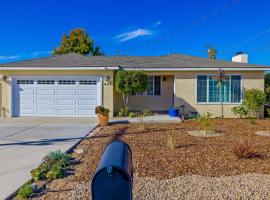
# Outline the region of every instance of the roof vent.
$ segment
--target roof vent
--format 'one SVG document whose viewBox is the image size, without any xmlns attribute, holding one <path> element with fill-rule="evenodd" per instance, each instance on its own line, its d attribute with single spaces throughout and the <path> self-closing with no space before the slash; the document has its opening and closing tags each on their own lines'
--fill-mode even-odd
<svg viewBox="0 0 270 200">
<path fill-rule="evenodd" d="M 235 54 L 236 55 L 232 57 L 232 62 L 244 63 L 248 63 L 248 54 L 243 52 L 238 52 Z"/>
</svg>

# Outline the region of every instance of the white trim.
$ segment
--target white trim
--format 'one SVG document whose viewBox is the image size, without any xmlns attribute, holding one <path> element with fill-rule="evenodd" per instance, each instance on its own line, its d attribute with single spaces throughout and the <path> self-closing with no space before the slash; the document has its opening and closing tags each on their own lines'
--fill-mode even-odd
<svg viewBox="0 0 270 200">
<path fill-rule="evenodd" d="M 14 111 L 13 104 L 13 84 L 14 80 L 13 77 L 10 77 L 10 92 L 9 93 L 10 97 L 9 95 L 10 101 L 10 107 L 9 105 L 10 109 L 10 117 L 13 117 L 13 109 Z"/>
<path fill-rule="evenodd" d="M 196 104 L 201 105 L 219 105 L 222 103 L 220 102 L 209 102 L 209 78 L 210 76 L 214 76 L 214 74 L 196 74 L 195 87 L 195 100 Z M 207 102 L 198 102 L 197 99 L 197 84 L 198 76 L 207 76 Z M 243 96 L 242 94 L 243 92 L 243 78 L 242 74 L 228 74 L 226 75 L 230 77 L 230 85 L 231 87 L 231 76 L 239 76 L 241 77 L 240 84 L 241 91 L 240 92 L 240 102 L 227 102 L 223 102 L 223 105 L 237 105 L 241 104 Z M 231 101 L 231 89 L 230 87 L 229 100 Z"/>
<path fill-rule="evenodd" d="M 120 68 L 118 67 L 90 67 L 86 66 L 88 67 L 0 67 L 0 71 L 3 70 L 16 70 L 14 71 L 21 70 L 57 70 L 55 71 L 62 70 L 120 70 Z M 174 68 L 160 68 L 152 67 L 154 68 L 133 67 L 121 67 L 121 69 L 126 70 L 134 70 L 153 71 L 218 71 L 219 69 L 220 68 L 206 67 L 200 68 L 196 67 L 184 68 L 186 67 L 180 68 L 182 67 Z M 234 68 L 224 67 L 223 69 L 227 70 L 228 71 L 269 71 L 270 67 L 263 68 L 261 67 L 256 67 L 252 68 L 242 67 Z"/>
<path fill-rule="evenodd" d="M 127 68 L 123 67 L 122 69 L 127 70 L 135 70 L 152 71 L 217 71 L 221 68 L 212 68 L 211 67 L 207 68 L 194 68 L 196 67 L 190 68 Z M 227 71 L 269 71 L 270 69 L 270 67 L 266 68 L 247 68 L 241 67 L 239 68 L 222 68 L 223 69 Z"/>
<path fill-rule="evenodd" d="M 3 70 L 117 70 L 120 68 L 118 67 L 0 67 L 0 71 Z"/>
</svg>

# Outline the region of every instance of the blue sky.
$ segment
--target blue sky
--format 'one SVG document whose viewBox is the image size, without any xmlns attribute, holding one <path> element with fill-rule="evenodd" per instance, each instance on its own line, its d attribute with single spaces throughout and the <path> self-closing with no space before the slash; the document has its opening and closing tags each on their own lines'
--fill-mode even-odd
<svg viewBox="0 0 270 200">
<path fill-rule="evenodd" d="M 84 28 L 107 55 L 114 55 L 117 51 L 125 55 L 164 55 L 168 53 L 180 53 L 204 57 L 207 57 L 207 46 L 212 44 L 218 51 L 218 58 L 230 60 L 234 52 L 244 51 L 249 53 L 250 63 L 265 64 L 270 65 L 270 15 L 269 10 L 270 2 L 266 0 L 253 1 L 249 0 L 176 0 L 143 0 L 130 1 L 124 0 L 114 0 L 110 1 L 100 0 L 45 0 L 10 0 L 1 2 L 0 11 L 0 63 L 47 56 L 59 45 L 62 35 L 74 28 Z"/>
</svg>

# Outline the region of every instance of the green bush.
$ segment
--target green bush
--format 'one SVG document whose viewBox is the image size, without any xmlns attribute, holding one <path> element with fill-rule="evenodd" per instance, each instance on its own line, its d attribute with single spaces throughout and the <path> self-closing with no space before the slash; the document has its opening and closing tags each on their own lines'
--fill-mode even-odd
<svg viewBox="0 0 270 200">
<path fill-rule="evenodd" d="M 200 115 L 197 119 L 198 122 L 200 127 L 205 131 L 205 134 L 207 134 L 212 126 L 212 123 L 210 118 L 212 115 L 208 110 L 207 113 L 202 115 L 201 117 Z"/>
<path fill-rule="evenodd" d="M 43 163 L 47 163 L 47 164 L 52 166 L 53 165 L 57 163 L 61 166 L 64 167 L 65 167 L 71 164 L 71 156 L 65 153 L 60 151 L 61 150 L 56 150 L 58 151 L 53 151 L 48 153 L 43 159 Z"/>
<path fill-rule="evenodd" d="M 31 171 L 32 179 L 33 177 L 35 181 L 42 180 L 48 178 L 48 174 L 49 172 L 49 177 L 54 177 L 54 175 L 56 172 L 57 166 L 63 170 L 65 170 L 63 169 L 71 164 L 71 158 L 68 154 L 64 153 L 59 150 L 56 151 L 50 152 L 44 157 L 40 166 L 32 170 Z"/>
<path fill-rule="evenodd" d="M 56 164 L 54 165 L 53 165 L 51 169 L 50 169 L 46 175 L 46 179 L 47 177 L 48 179 L 52 180 L 64 177 L 64 168 L 61 166 L 57 164 Z"/>
<path fill-rule="evenodd" d="M 148 109 L 144 109 L 142 113 L 144 117 L 153 115 L 153 113 Z"/>
<path fill-rule="evenodd" d="M 129 116 L 129 111 L 127 107 L 123 107 L 121 108 L 120 109 L 120 110 L 118 114 L 119 117 L 125 117 Z"/>
<path fill-rule="evenodd" d="M 17 198 L 20 199 L 26 199 L 30 197 L 33 193 L 34 192 L 32 187 L 30 183 L 28 182 L 24 184 L 20 189 L 17 194 Z"/>
<path fill-rule="evenodd" d="M 248 115 L 249 117 L 254 118 L 260 118 L 262 109 L 262 106 L 265 104 L 266 100 L 266 95 L 263 91 L 256 89 L 252 89 L 250 90 L 246 90 L 244 93 L 244 97 L 243 106 L 247 109 Z"/>
<path fill-rule="evenodd" d="M 255 89 L 250 89 L 252 90 L 245 90 L 244 93 L 244 99 L 241 105 L 236 106 L 231 109 L 232 113 L 240 117 L 241 118 L 245 117 L 252 118 L 260 118 L 262 114 L 262 108 L 264 105 L 266 101 L 266 95 L 263 91 Z"/>
<path fill-rule="evenodd" d="M 240 118 L 244 118 L 247 117 L 248 113 L 247 109 L 242 105 L 237 105 L 239 106 L 236 106 L 231 109 L 232 113 Z"/>
<path fill-rule="evenodd" d="M 129 115 L 130 118 L 133 118 L 138 117 L 138 114 L 134 112 L 130 112 Z"/>
<path fill-rule="evenodd" d="M 95 109 L 95 114 L 106 115 L 108 115 L 110 111 L 110 110 L 102 106 L 97 106 Z"/>
<path fill-rule="evenodd" d="M 50 170 L 51 166 L 45 163 L 42 163 L 40 166 L 32 170 L 31 171 L 32 179 L 33 177 L 35 181 L 37 181 L 45 179 L 46 177 L 47 172 Z"/>
</svg>

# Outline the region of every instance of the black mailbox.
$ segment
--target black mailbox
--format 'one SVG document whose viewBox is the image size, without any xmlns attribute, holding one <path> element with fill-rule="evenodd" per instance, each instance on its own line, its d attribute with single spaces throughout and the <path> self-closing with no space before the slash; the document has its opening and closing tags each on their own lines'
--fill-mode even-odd
<svg viewBox="0 0 270 200">
<path fill-rule="evenodd" d="M 92 200 L 132 200 L 132 184 L 133 180 L 132 163 L 132 155 L 130 147 L 125 143 L 119 140 L 114 140 L 106 146 L 102 157 L 98 167 L 94 176 L 92 180 L 92 187 L 91 185 L 92 193 Z"/>
</svg>

